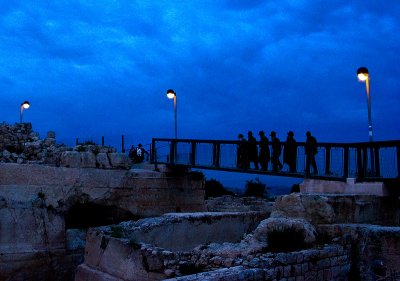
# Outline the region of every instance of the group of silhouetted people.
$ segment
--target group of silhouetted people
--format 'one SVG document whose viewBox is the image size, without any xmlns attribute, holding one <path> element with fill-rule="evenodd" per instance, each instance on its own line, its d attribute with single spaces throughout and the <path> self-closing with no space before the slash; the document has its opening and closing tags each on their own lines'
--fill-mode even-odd
<svg viewBox="0 0 400 281">
<path fill-rule="evenodd" d="M 297 143 L 294 138 L 294 134 L 292 131 L 288 131 L 286 140 L 283 146 L 283 164 L 281 163 L 280 158 L 282 151 L 282 146 L 281 142 L 277 136 L 275 131 L 270 131 L 271 143 L 263 131 L 259 132 L 260 139 L 258 143 L 251 130 L 249 131 L 247 141 L 242 134 L 238 135 L 239 140 L 237 148 L 237 167 L 243 169 L 249 169 L 252 162 L 254 166 L 254 169 L 258 170 L 260 165 L 262 171 L 267 171 L 269 162 L 271 162 L 273 172 L 280 172 L 283 168 L 284 164 L 287 164 L 289 173 L 296 173 L 297 153 Z M 305 174 L 310 176 L 310 169 L 313 168 L 313 174 L 318 174 L 318 170 L 315 159 L 315 155 L 318 153 L 317 142 L 316 138 L 307 130 L 306 135 L 307 138 L 305 144 L 306 166 Z"/>
</svg>

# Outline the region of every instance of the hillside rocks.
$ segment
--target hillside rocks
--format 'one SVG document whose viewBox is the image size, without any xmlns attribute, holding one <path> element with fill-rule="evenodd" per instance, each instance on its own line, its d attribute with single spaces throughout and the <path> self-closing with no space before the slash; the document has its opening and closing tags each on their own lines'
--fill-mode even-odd
<svg viewBox="0 0 400 281">
<path fill-rule="evenodd" d="M 56 144 L 55 132 L 49 131 L 45 139 L 40 139 L 39 134 L 33 131 L 31 123 L 26 123 L 10 125 L 3 123 L 0 126 L 0 162 L 7 163 L 30 164 L 44 164 L 75 168 L 90 168 L 113 169 L 129 169 L 132 164 L 128 156 L 122 153 L 118 153 L 114 147 L 102 146 L 92 144 L 78 145 L 74 147 L 68 147 L 62 144 Z"/>
<path fill-rule="evenodd" d="M 4 162 L 8 163 L 12 162 L 21 164 L 32 162 L 47 164 L 55 164 L 60 161 L 58 160 L 61 152 L 67 149 L 65 146 L 56 144 L 55 139 L 55 132 L 49 132 L 44 140 L 39 139 L 39 134 L 33 131 L 31 123 L 26 123 L 10 125 L 3 123 L 0 126 L 0 162 Z"/>
</svg>

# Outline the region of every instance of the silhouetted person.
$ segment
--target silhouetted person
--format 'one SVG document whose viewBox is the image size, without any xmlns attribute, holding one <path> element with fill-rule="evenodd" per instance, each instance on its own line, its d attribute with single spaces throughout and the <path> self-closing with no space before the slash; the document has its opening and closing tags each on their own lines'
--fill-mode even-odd
<svg viewBox="0 0 400 281">
<path fill-rule="evenodd" d="M 255 169 L 257 169 L 259 168 L 258 163 L 258 152 L 257 141 L 255 137 L 253 136 L 252 131 L 249 131 L 248 134 L 248 159 L 249 165 L 248 165 L 250 168 L 250 162 L 253 162 L 254 164 Z"/>
<path fill-rule="evenodd" d="M 134 145 L 132 145 L 129 151 L 129 155 L 128 153 L 130 159 L 135 163 L 136 163 L 136 159 L 137 155 L 136 148 Z"/>
<path fill-rule="evenodd" d="M 248 168 L 248 143 L 247 141 L 242 134 L 240 134 L 238 135 L 239 141 L 237 149 L 237 164 L 238 168 L 240 168 L 244 169 Z"/>
<path fill-rule="evenodd" d="M 294 138 L 294 133 L 290 130 L 287 135 L 287 138 L 284 145 L 283 159 L 283 163 L 288 165 L 289 169 L 289 172 L 293 173 L 296 172 L 297 152 L 297 143 L 295 139 Z"/>
<path fill-rule="evenodd" d="M 306 162 L 306 175 L 310 175 L 310 166 L 312 166 L 313 170 L 313 174 L 318 174 L 318 170 L 315 159 L 315 156 L 318 152 L 317 145 L 317 141 L 315 137 L 314 138 L 308 130 L 306 134 L 307 139 L 306 140 L 305 146 Z"/>
<path fill-rule="evenodd" d="M 268 170 L 268 164 L 270 160 L 269 140 L 268 139 L 265 135 L 264 131 L 260 131 L 259 134 L 260 138 L 260 142 L 259 147 L 260 147 L 259 156 L 259 162 L 261 166 L 261 169 L 265 171 Z"/>
<path fill-rule="evenodd" d="M 275 131 L 271 131 L 270 135 L 271 137 L 272 151 L 271 160 L 272 166 L 272 170 L 275 172 L 280 171 L 283 167 L 282 163 L 281 163 L 279 158 L 281 154 L 281 144 L 280 140 L 276 137 L 276 133 Z"/>
<path fill-rule="evenodd" d="M 140 163 L 144 161 L 145 155 L 146 153 L 148 156 L 148 153 L 143 147 L 141 143 L 139 143 L 137 149 L 136 147 L 136 152 L 135 163 Z"/>
</svg>

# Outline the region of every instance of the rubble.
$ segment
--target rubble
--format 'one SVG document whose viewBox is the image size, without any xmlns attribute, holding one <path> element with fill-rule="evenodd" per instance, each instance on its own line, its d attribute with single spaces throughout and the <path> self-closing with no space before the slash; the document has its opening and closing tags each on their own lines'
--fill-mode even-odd
<svg viewBox="0 0 400 281">
<path fill-rule="evenodd" d="M 2 123 L 0 126 L 0 162 L 5 163 L 32 164 L 42 164 L 59 166 L 63 167 L 80 168 L 120 169 L 128 169 L 132 166 L 132 162 L 126 154 L 117 152 L 115 148 L 111 147 L 91 144 L 81 144 L 74 147 L 69 147 L 63 144 L 56 144 L 56 135 L 54 131 L 49 131 L 45 139 L 40 139 L 39 134 L 33 131 L 31 123 L 17 123 L 13 125 Z"/>
</svg>

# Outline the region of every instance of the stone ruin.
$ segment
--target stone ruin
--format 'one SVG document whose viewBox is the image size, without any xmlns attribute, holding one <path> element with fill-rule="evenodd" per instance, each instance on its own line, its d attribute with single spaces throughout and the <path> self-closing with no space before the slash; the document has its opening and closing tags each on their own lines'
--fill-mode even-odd
<svg viewBox="0 0 400 281">
<path fill-rule="evenodd" d="M 90 229 L 87 238 L 85 252 L 85 262 L 78 267 L 75 280 L 155 280 L 188 281 L 200 280 L 217 281 L 296 280 L 379 280 L 397 280 L 400 261 L 400 235 L 398 202 L 397 198 L 384 198 L 376 196 L 330 195 L 307 195 L 296 193 L 291 195 L 279 196 L 273 207 L 256 211 L 232 212 L 216 212 L 181 214 L 166 214 L 157 218 L 150 218 Z M 232 201 L 231 197 L 223 197 L 222 201 Z M 218 204 L 214 201 L 211 206 L 214 210 Z"/>
<path fill-rule="evenodd" d="M 171 170 L 163 166 L 156 172 L 149 166 L 133 167 L 128 158 L 114 149 L 90 144 L 70 148 L 61 144 L 56 144 L 54 132 L 49 132 L 43 141 L 29 123 L 9 125 L 3 123 L 0 128 L 0 280 L 14 281 L 25 280 L 74 280 L 78 281 L 119 280 L 223 281 L 290 280 L 397 280 L 399 276 L 400 254 L 399 197 L 362 195 L 294 194 L 281 196 L 274 202 L 253 198 L 221 197 L 204 201 L 204 181 L 193 172 Z"/>
<path fill-rule="evenodd" d="M 30 164 L 40 164 L 53 165 L 65 167 L 82 168 L 120 169 L 129 169 L 132 163 L 128 156 L 123 153 L 118 153 L 114 147 L 97 145 L 89 143 L 76 145 L 75 147 L 69 147 L 63 144 L 56 144 L 55 132 L 49 131 L 45 139 L 40 139 L 39 134 L 33 131 L 31 123 L 17 123 L 13 125 L 2 123 L 0 126 L 0 162 L 7 163 Z"/>
</svg>

